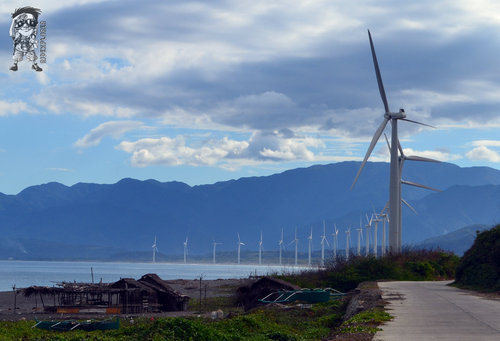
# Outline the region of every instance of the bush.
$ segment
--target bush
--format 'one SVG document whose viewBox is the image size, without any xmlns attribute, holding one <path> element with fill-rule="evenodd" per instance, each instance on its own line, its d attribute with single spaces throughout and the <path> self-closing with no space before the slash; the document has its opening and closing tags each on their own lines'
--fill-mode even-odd
<svg viewBox="0 0 500 341">
<path fill-rule="evenodd" d="M 475 242 L 470 249 L 466 251 L 459 264 L 456 274 L 456 279 L 455 283 L 459 286 L 486 291 L 496 291 L 500 290 L 500 224 L 495 227 L 477 234 Z"/>
<path fill-rule="evenodd" d="M 373 257 L 353 257 L 347 261 L 341 257 L 337 261 L 329 260 L 326 264 L 326 268 L 305 273 L 289 274 L 280 278 L 294 283 L 302 287 L 332 287 L 341 291 L 348 291 L 357 287 L 359 283 L 367 281 L 386 280 L 431 280 L 450 279 L 454 277 L 459 258 L 452 253 L 436 250 L 418 250 L 406 248 L 401 254 L 390 254 L 384 257 L 377 258 Z"/>
</svg>

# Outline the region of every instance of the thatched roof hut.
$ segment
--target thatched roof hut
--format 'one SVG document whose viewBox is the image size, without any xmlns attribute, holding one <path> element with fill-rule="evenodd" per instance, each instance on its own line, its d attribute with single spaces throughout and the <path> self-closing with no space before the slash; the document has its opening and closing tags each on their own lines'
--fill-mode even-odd
<svg viewBox="0 0 500 341">
<path fill-rule="evenodd" d="M 115 308 L 110 310 L 125 313 L 137 313 L 163 311 L 180 311 L 187 310 L 187 305 L 190 297 L 181 294 L 173 290 L 168 284 L 155 274 L 148 274 L 143 276 L 138 280 L 131 278 L 123 278 L 116 282 L 112 283 L 73 283 L 63 282 L 54 287 L 33 286 L 19 290 L 27 297 L 35 295 L 39 295 L 46 310 L 55 311 L 62 307 L 71 307 L 81 309 L 79 310 L 99 307 L 104 309 Z M 42 296 L 49 296 L 53 297 L 54 306 L 46 307 Z"/>
<path fill-rule="evenodd" d="M 244 309 L 247 310 L 262 304 L 257 300 L 263 298 L 273 292 L 280 290 L 300 290 L 300 287 L 279 279 L 270 277 L 263 277 L 248 285 L 243 286 L 238 288 L 237 291 L 238 303 L 243 305 Z"/>
</svg>

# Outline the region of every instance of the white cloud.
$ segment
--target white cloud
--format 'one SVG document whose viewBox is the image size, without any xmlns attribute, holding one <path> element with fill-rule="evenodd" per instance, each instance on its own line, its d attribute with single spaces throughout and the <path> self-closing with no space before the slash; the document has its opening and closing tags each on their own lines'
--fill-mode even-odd
<svg viewBox="0 0 500 341">
<path fill-rule="evenodd" d="M 110 121 L 101 124 L 95 128 L 90 131 L 90 133 L 81 138 L 75 142 L 74 146 L 81 148 L 85 148 L 93 146 L 97 146 L 102 140 L 105 136 L 110 136 L 115 139 L 117 139 L 127 132 L 132 130 L 145 129 L 145 127 L 143 123 L 139 121 Z"/>
<path fill-rule="evenodd" d="M 73 170 L 72 169 L 64 168 L 56 167 L 52 167 L 54 168 L 48 168 L 48 170 L 60 172 L 73 172 Z"/>
<path fill-rule="evenodd" d="M 123 141 L 116 148 L 131 154 L 131 164 L 136 167 L 144 167 L 154 165 L 177 166 L 181 165 L 200 166 L 217 166 L 228 169 L 232 169 L 245 165 L 274 161 L 316 161 L 315 153 L 308 148 L 320 148 L 325 146 L 321 140 L 309 137 L 295 137 L 287 136 L 288 131 L 276 132 L 254 133 L 248 141 L 236 141 L 225 137 L 219 140 L 207 140 L 200 146 L 187 146 L 186 138 L 182 136 L 171 138 L 167 137 L 142 139 L 134 142 Z"/>
<path fill-rule="evenodd" d="M 485 161 L 495 163 L 499 163 L 500 161 L 500 155 L 498 152 L 494 151 L 483 145 L 478 147 L 477 147 L 466 153 L 466 155 L 470 160 L 477 161 Z"/>
<path fill-rule="evenodd" d="M 500 147 L 500 140 L 476 140 L 478 141 L 473 141 L 471 144 L 474 146 L 487 146 L 496 147 Z"/>
<path fill-rule="evenodd" d="M 0 116 L 4 116 L 13 115 L 19 114 L 21 112 L 30 111 L 26 102 L 20 101 L 12 102 L 0 101 Z"/>
</svg>

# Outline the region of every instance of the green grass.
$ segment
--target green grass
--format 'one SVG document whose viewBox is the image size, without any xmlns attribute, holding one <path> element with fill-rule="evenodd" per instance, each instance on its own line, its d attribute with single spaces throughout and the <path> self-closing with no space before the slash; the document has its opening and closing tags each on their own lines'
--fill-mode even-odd
<svg viewBox="0 0 500 341">
<path fill-rule="evenodd" d="M 152 319 L 142 318 L 138 319 L 132 324 L 127 320 L 123 320 L 121 328 L 115 331 L 107 331 L 85 332 L 81 331 L 63 332 L 46 331 L 32 328 L 34 321 L 0 322 L 0 341 L 21 340 L 127 340 L 136 341 L 179 340 L 231 340 L 319 340 L 328 336 L 332 329 L 340 325 L 345 304 L 340 301 L 331 301 L 324 303 L 316 304 L 309 308 L 291 307 L 287 308 L 267 306 L 256 309 L 246 314 L 239 314 L 227 319 L 215 321 L 199 318 L 162 318 Z"/>
<path fill-rule="evenodd" d="M 350 334 L 365 333 L 374 334 L 381 329 L 376 326 L 382 323 L 391 320 L 392 316 L 380 308 L 374 308 L 360 313 L 354 316 L 350 319 L 344 322 L 339 328 L 338 333 L 343 334 Z"/>
</svg>

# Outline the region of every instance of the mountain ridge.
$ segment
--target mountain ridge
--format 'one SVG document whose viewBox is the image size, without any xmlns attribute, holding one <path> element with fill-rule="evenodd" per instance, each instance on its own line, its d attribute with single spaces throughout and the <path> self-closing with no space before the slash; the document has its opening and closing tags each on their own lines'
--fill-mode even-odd
<svg viewBox="0 0 500 341">
<path fill-rule="evenodd" d="M 220 251 L 232 250 L 236 244 L 236 232 L 239 232 L 248 249 L 256 248 L 260 232 L 264 231 L 264 242 L 268 250 L 276 249 L 281 229 L 285 228 L 285 242 L 292 239 L 296 227 L 299 239 L 303 240 L 312 226 L 315 238 L 322 233 L 322 223 L 326 222 L 330 239 L 334 222 L 342 230 L 357 226 L 360 215 L 370 214 L 373 206 L 379 211 L 387 201 L 389 167 L 387 163 L 368 162 L 354 189 L 349 190 L 360 163 L 351 161 L 289 170 L 268 176 L 249 177 L 203 185 L 192 186 L 178 181 L 162 182 L 153 179 L 143 180 L 125 178 L 113 184 L 78 183 L 69 187 L 55 182 L 28 187 L 16 195 L 0 195 L 0 218 L 7 238 L 29 238 L 76 244 L 81 243 L 132 250 L 150 250 L 153 239 L 157 234 L 161 252 L 169 254 L 182 253 L 182 243 L 188 234 L 192 254 L 210 252 L 212 240 L 223 242 Z M 497 212 L 500 198 L 500 171 L 486 167 L 463 168 L 447 163 L 432 164 L 407 162 L 403 173 L 404 179 L 443 189 L 442 193 L 434 193 L 418 188 L 403 186 L 403 197 L 418 210 L 417 216 L 403 207 L 403 239 L 405 243 L 412 243 L 435 236 L 475 223 L 489 224 L 500 216 Z M 345 236 L 339 236 L 339 248 L 345 243 Z M 489 221 L 471 221 L 482 219 L 487 211 Z M 299 247 L 304 249 L 306 243 L 302 242 Z M 314 248 L 318 248 L 319 241 L 315 241 Z"/>
</svg>

